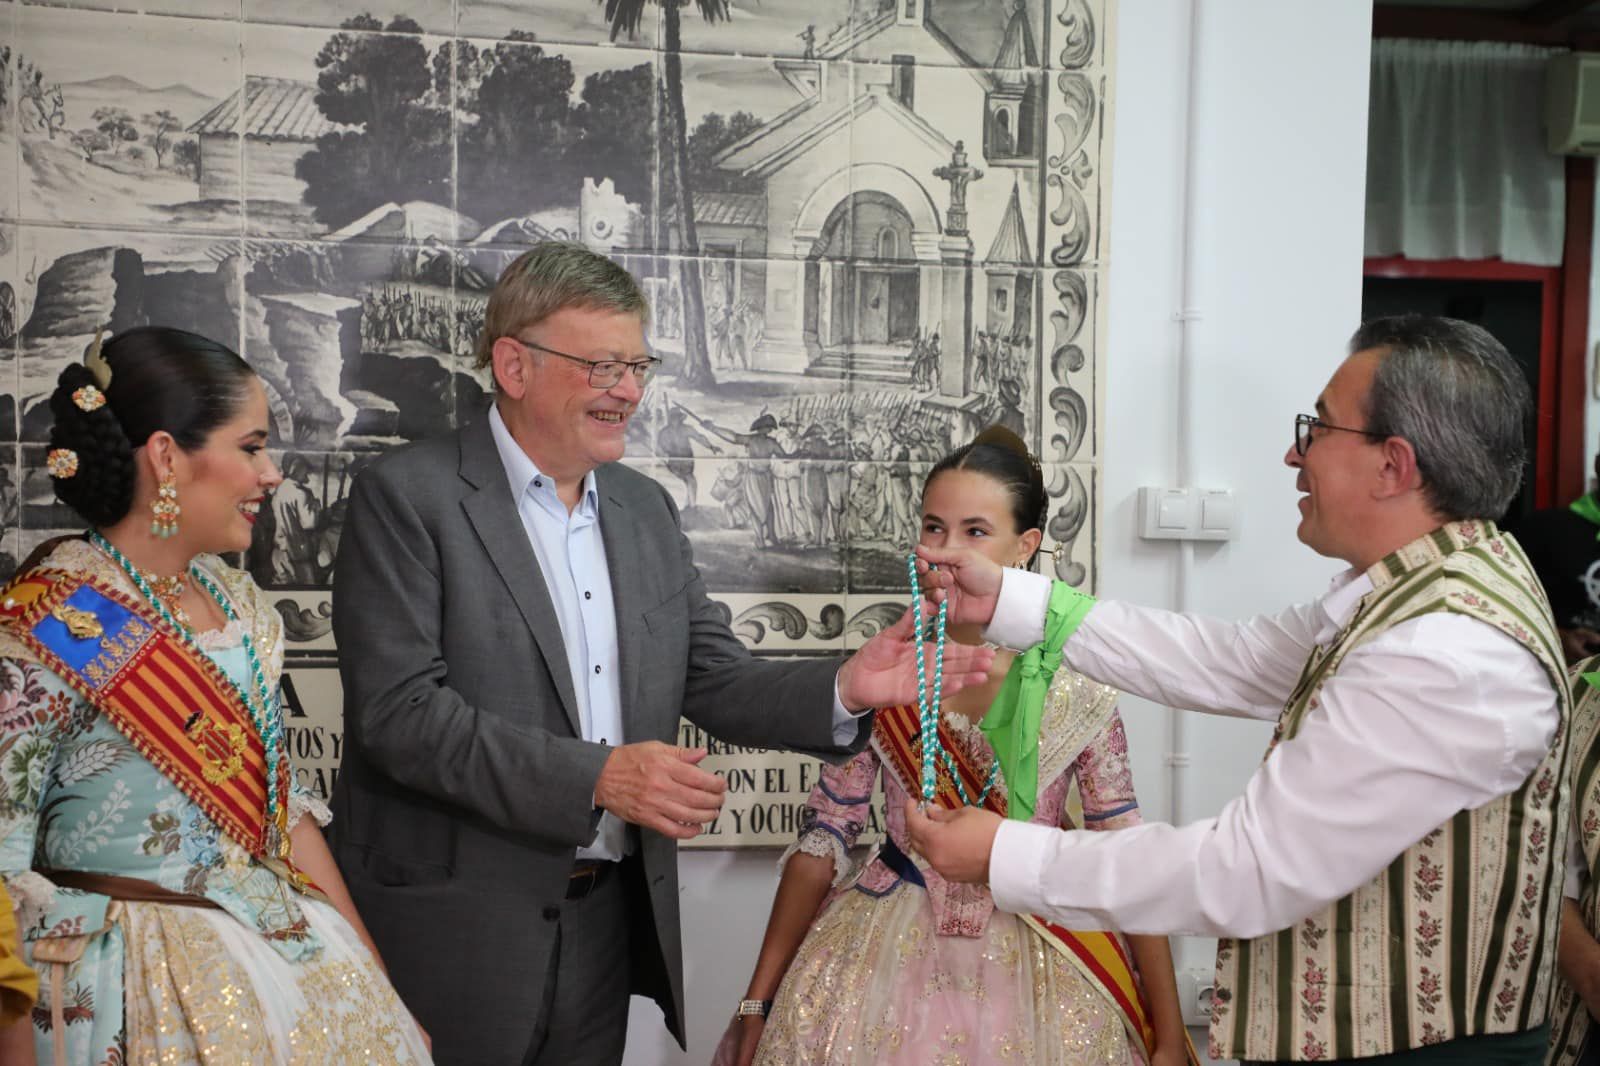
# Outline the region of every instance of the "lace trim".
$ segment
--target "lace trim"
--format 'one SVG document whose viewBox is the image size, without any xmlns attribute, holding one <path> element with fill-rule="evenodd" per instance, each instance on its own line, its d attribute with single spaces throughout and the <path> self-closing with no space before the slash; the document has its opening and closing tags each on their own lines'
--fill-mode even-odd
<svg viewBox="0 0 1600 1066">
<path fill-rule="evenodd" d="M 32 870 L 26 870 L 6 879 L 6 890 L 16 911 L 16 919 L 19 930 L 38 929 L 55 906 L 57 889 L 55 885 L 42 875 Z"/>
<path fill-rule="evenodd" d="M 796 852 L 832 860 L 835 872 L 830 884 L 832 888 L 839 888 L 853 873 L 853 866 L 842 842 L 831 833 L 820 829 L 813 829 L 804 833 L 782 853 L 776 865 L 781 875 L 789 860 Z"/>
<path fill-rule="evenodd" d="M 295 828 L 301 818 L 309 814 L 317 825 L 324 828 L 330 824 L 332 819 L 331 811 L 327 805 L 313 793 L 292 789 L 289 797 L 288 826 L 291 831 Z"/>
<path fill-rule="evenodd" d="M 958 733 L 972 733 L 979 727 L 960 712 L 945 710 L 941 709 L 941 715 L 951 729 Z"/>
<path fill-rule="evenodd" d="M 195 634 L 196 643 L 204 650 L 214 651 L 238 647 L 242 642 L 243 628 L 238 621 L 230 622 L 221 629 L 200 632 Z"/>
</svg>

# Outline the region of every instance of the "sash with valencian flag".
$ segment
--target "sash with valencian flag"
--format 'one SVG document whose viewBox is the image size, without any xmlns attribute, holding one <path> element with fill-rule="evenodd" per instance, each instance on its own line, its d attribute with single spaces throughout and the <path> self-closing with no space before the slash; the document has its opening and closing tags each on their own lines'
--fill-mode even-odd
<svg viewBox="0 0 1600 1066">
<path fill-rule="evenodd" d="M 319 891 L 289 860 L 285 824 L 268 825 L 267 765 L 264 747 L 237 689 L 211 660 L 191 650 L 152 612 L 115 588 L 84 573 L 38 567 L 18 576 L 0 592 L 0 624 L 108 719 L 152 763 L 241 847 L 302 891 Z M 288 816 L 288 758 L 280 758 L 274 788 L 280 821 Z"/>
<path fill-rule="evenodd" d="M 1070 961 L 1117 1011 L 1131 1036 L 1141 1041 L 1148 1054 L 1154 1054 L 1156 1033 L 1129 957 L 1128 946 L 1120 934 L 1098 931 L 1072 931 L 1037 915 L 1020 915 L 1021 919 Z M 920 796 L 921 767 L 920 717 L 916 705 L 905 705 L 876 711 L 872 742 L 910 797 Z M 939 723 L 939 738 L 969 797 L 981 793 L 986 774 L 973 767 L 962 746 L 955 743 L 943 718 Z M 937 769 L 935 803 L 947 809 L 958 810 L 964 805 L 947 766 L 941 761 Z M 1008 803 L 1000 789 L 992 790 L 982 806 L 1004 818 Z M 1188 1060 L 1196 1064 L 1200 1061 L 1193 1046 L 1186 1040 Z"/>
</svg>

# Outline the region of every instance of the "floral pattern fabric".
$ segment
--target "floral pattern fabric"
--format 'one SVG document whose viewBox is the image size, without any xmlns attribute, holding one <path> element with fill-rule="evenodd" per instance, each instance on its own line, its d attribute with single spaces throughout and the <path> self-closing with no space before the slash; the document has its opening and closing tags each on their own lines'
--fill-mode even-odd
<svg viewBox="0 0 1600 1066">
<path fill-rule="evenodd" d="M 67 966 L 62 991 L 69 1062 L 121 1064 L 126 1054 L 127 1022 L 146 983 L 124 985 L 124 971 L 147 973 L 153 960 L 136 957 L 141 941 L 129 938 L 130 909 L 158 922 L 162 911 L 203 913 L 248 935 L 225 941 L 274 958 L 234 961 L 254 971 L 293 975 L 316 972 L 328 950 L 327 938 L 316 929 L 334 929 L 343 955 L 355 935 L 332 908 L 302 896 L 234 841 L 136 749 L 131 741 L 12 636 L 0 629 L 0 877 L 18 900 L 25 954 L 31 959 L 45 941 L 90 934 L 80 956 Z M 209 557 L 200 564 L 225 589 L 252 636 L 273 682 L 283 666 L 279 620 L 248 577 Z M 52 885 L 36 871 L 65 870 L 136 878 L 184 895 L 205 897 L 224 913 L 157 904 L 115 905 L 103 895 Z M 85 542 L 68 541 L 51 554 L 47 567 L 85 570 L 138 598 L 117 567 Z M 201 639 L 201 650 L 241 686 L 251 681 L 240 628 L 232 626 Z M 40 1062 L 52 1061 L 50 981 L 45 979 L 33 1017 Z M 291 807 L 326 823 L 326 807 L 296 785 Z M 406 1017 L 391 989 L 376 1003 Z M 357 962 L 374 970 L 372 958 L 357 942 Z M 202 1061 L 181 1053 L 164 1061 Z"/>
</svg>

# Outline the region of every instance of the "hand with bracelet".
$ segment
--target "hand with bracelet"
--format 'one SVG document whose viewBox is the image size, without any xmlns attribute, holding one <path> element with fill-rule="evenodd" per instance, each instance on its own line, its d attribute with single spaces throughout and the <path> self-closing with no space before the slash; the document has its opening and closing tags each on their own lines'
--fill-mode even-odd
<svg viewBox="0 0 1600 1066">
<path fill-rule="evenodd" d="M 738 1031 L 734 1062 L 735 1066 L 748 1066 L 753 1062 L 765 1025 L 766 1019 L 772 1007 L 773 1000 L 747 998 L 740 1001 L 736 1009 L 734 1023 Z"/>
</svg>

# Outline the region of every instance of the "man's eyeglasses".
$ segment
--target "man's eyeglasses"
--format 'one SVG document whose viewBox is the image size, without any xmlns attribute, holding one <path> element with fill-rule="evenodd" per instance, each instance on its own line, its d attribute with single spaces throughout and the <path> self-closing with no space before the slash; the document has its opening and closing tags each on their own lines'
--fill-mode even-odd
<svg viewBox="0 0 1600 1066">
<path fill-rule="evenodd" d="M 1338 426 L 1327 423 L 1316 416 L 1307 414 L 1298 414 L 1295 419 L 1295 447 L 1298 455 L 1304 458 L 1314 440 L 1313 429 L 1330 430 L 1357 433 L 1378 440 L 1385 440 L 1389 435 L 1358 428 Z"/>
<path fill-rule="evenodd" d="M 588 383 L 591 387 L 603 390 L 615 387 L 622 379 L 624 373 L 631 370 L 637 383 L 643 387 L 663 360 L 653 357 L 636 361 L 614 360 L 591 360 L 578 357 L 521 338 L 511 337 L 518 343 L 525 347 L 538 350 L 586 367 L 588 371 Z"/>
</svg>

